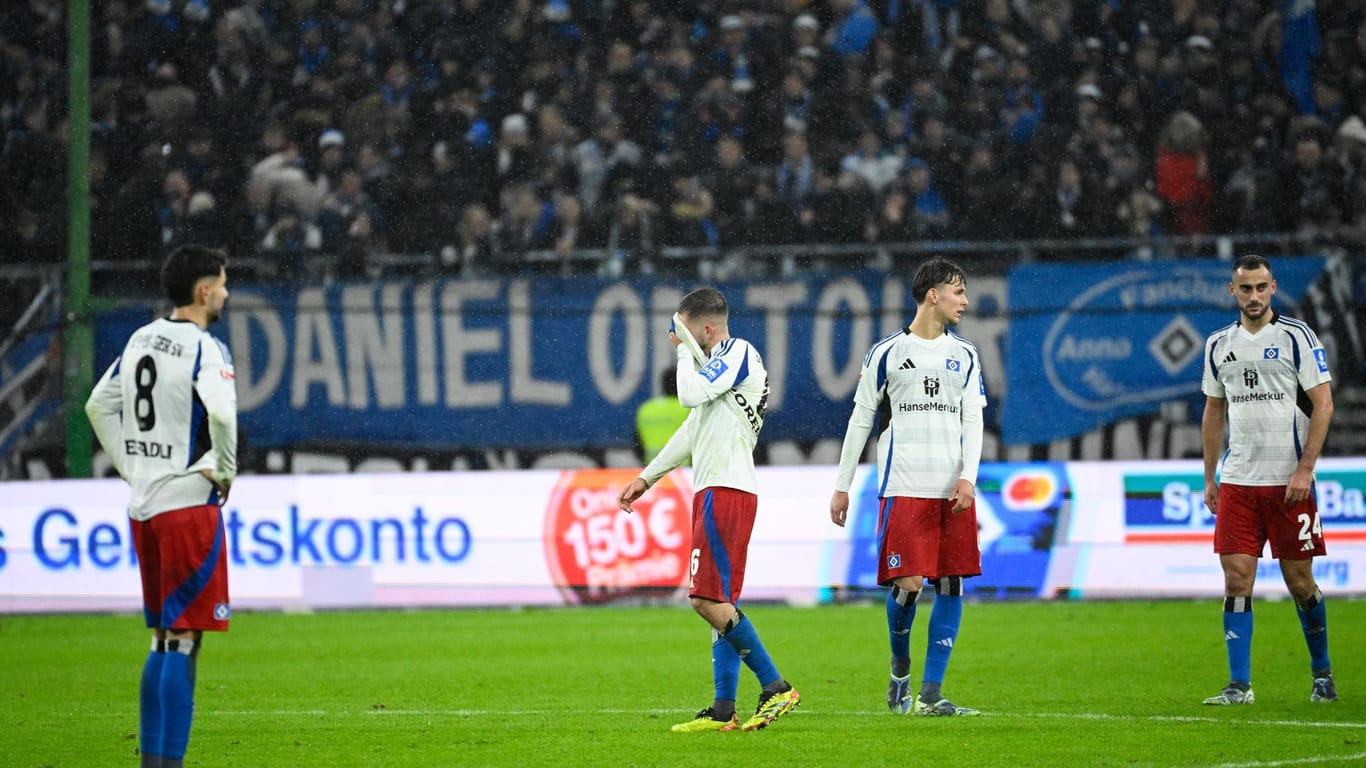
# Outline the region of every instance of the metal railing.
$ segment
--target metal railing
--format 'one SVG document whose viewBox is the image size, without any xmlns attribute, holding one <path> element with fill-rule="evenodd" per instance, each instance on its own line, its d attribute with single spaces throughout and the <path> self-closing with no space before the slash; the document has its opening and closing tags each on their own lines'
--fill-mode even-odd
<svg viewBox="0 0 1366 768">
<path fill-rule="evenodd" d="M 57 265 L 22 265 L 0 269 L 0 292 L 4 297 L 4 337 L 0 339 L 0 456 L 12 455 L 12 450 L 34 431 L 35 424 L 45 415 L 58 410 L 60 389 L 57 385 L 55 358 L 50 354 L 52 333 L 60 322 L 62 269 Z M 35 334 L 42 334 L 36 342 L 32 341 Z"/>
<path fill-rule="evenodd" d="M 997 241 L 948 240 L 839 244 L 742 245 L 730 247 L 665 247 L 610 250 L 606 248 L 577 249 L 562 253 L 551 250 L 533 250 L 510 257 L 505 253 L 499 263 L 448 267 L 435 252 L 397 253 L 380 251 L 366 255 L 364 277 L 379 279 L 394 277 L 468 277 L 526 272 L 614 277 L 642 274 L 671 273 L 705 280 L 765 276 L 792 276 L 807 271 L 824 271 L 866 267 L 891 270 L 933 255 L 972 260 L 972 269 L 979 274 L 1002 273 L 1015 264 L 1054 261 L 1081 262 L 1176 259 L 1196 256 L 1227 258 L 1253 249 L 1267 255 L 1296 254 L 1323 249 L 1327 244 L 1315 236 L 1296 233 L 1255 233 L 1231 235 L 1198 235 L 1149 238 L 1123 237 Z M 335 254 L 308 254 L 292 275 L 272 255 L 261 252 L 230 258 L 235 282 L 331 282 L 339 279 Z M 156 295 L 158 259 L 121 261 L 93 261 L 92 266 L 96 295 L 121 296 L 131 291 Z M 0 268 L 0 279 L 11 268 Z"/>
</svg>

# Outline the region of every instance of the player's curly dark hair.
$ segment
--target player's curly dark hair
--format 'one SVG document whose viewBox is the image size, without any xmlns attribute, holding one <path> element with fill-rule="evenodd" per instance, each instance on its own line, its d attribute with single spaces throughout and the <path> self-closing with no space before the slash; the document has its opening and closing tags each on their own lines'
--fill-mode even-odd
<svg viewBox="0 0 1366 768">
<path fill-rule="evenodd" d="M 912 282 L 912 292 L 914 301 L 918 304 L 924 301 L 930 289 L 942 284 L 961 284 L 966 286 L 966 276 L 962 269 L 954 263 L 939 257 L 936 257 L 924 263 L 916 270 Z"/>
<path fill-rule="evenodd" d="M 162 267 L 160 276 L 163 293 L 176 307 L 186 306 L 194 303 L 194 289 L 199 280 L 207 277 L 216 279 L 226 266 L 226 256 L 222 251 L 195 244 L 187 244 L 178 247 L 167 257 Z"/>
<path fill-rule="evenodd" d="M 680 302 L 677 310 L 679 314 L 690 318 L 705 317 L 727 318 L 728 314 L 728 305 L 724 296 L 720 291 L 714 288 L 705 287 L 696 289 L 685 296 Z"/>
</svg>

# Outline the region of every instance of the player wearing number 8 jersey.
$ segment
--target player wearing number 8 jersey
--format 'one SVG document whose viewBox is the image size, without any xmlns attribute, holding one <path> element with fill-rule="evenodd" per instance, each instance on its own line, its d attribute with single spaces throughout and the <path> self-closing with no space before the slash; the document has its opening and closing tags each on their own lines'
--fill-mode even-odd
<svg viewBox="0 0 1366 768">
<path fill-rule="evenodd" d="M 1236 260 L 1229 288 L 1240 310 L 1238 321 L 1213 333 L 1205 343 L 1203 391 L 1207 398 L 1202 424 L 1205 502 L 1216 518 L 1213 549 L 1219 554 L 1225 583 L 1223 624 L 1231 679 L 1222 692 L 1203 701 L 1211 705 L 1249 704 L 1255 701 L 1251 685 L 1250 658 L 1253 625 L 1252 594 L 1258 561 L 1267 542 L 1296 605 L 1309 652 L 1312 677 L 1311 701 L 1334 701 L 1337 697 L 1329 656 L 1325 602 L 1312 574 L 1312 558 L 1326 554 L 1313 486 L 1313 469 L 1326 439 L 1333 408 L 1326 351 L 1307 324 L 1275 313 L 1270 306 L 1277 287 L 1269 264 L 1263 257 L 1248 255 Z M 1215 475 L 1227 428 L 1228 446 L 1218 482 Z"/>
<path fill-rule="evenodd" d="M 140 569 L 146 623 L 154 632 L 153 646 L 144 664 L 140 694 L 140 747 L 142 767 L 180 768 L 191 730 L 197 658 L 204 630 L 226 631 L 229 623 L 227 556 L 221 509 L 236 473 L 236 401 L 233 370 L 227 348 L 205 329 L 219 317 L 227 297 L 225 258 L 220 252 L 195 245 L 177 247 L 162 266 L 161 283 L 174 308 L 171 315 L 137 329 L 95 387 L 86 404 L 86 415 L 116 470 L 131 486 L 130 525 Z"/>
<path fill-rule="evenodd" d="M 701 288 L 682 299 L 669 335 L 677 350 L 679 403 L 691 410 L 687 418 L 638 478 L 621 490 L 619 505 L 626 511 L 663 475 L 692 458 L 694 487 L 690 598 L 693 607 L 712 627 L 714 701 L 690 721 L 673 726 L 675 731 L 756 730 L 764 727 L 799 703 L 799 693 L 782 678 L 748 617 L 737 608 L 745 572 L 747 549 L 757 510 L 757 480 L 752 456 L 763 420 L 769 384 L 760 354 L 749 342 L 729 336 L 727 302 L 717 289 Z M 741 725 L 734 712 L 741 661 L 753 671 L 762 687 L 757 711 Z"/>
</svg>

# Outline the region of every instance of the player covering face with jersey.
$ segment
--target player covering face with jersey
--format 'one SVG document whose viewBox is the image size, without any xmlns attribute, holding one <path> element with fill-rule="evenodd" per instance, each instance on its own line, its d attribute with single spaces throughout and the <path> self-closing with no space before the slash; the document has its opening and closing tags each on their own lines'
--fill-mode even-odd
<svg viewBox="0 0 1366 768">
<path fill-rule="evenodd" d="M 144 664 L 140 692 L 140 754 L 143 768 L 180 768 L 191 732 L 197 659 L 205 630 L 226 631 L 230 617 L 227 577 L 227 557 L 221 508 L 236 475 L 236 402 L 234 373 L 228 349 L 206 329 L 219 318 L 228 297 L 225 257 L 219 252 L 192 244 L 177 248 L 164 263 L 161 276 L 163 291 L 174 307 L 172 313 L 137 330 L 94 388 L 86 404 L 87 415 L 116 472 L 131 486 L 130 525 L 140 570 L 146 623 L 154 632 L 152 648 Z"/>
<path fill-rule="evenodd" d="M 729 336 L 728 305 L 719 290 L 704 287 L 689 294 L 680 302 L 669 336 L 676 349 L 678 399 L 691 413 L 658 454 L 621 493 L 618 500 L 622 509 L 631 512 L 631 504 L 666 473 L 692 459 L 694 487 L 690 596 L 693 609 L 712 626 L 714 700 L 691 720 L 674 726 L 673 731 L 690 732 L 762 729 L 797 705 L 801 696 L 779 673 L 751 621 L 738 607 L 744 579 L 748 545 L 759 503 L 753 453 L 763 423 L 768 391 L 767 374 L 758 351 L 747 341 Z M 763 687 L 755 714 L 741 723 L 734 712 L 742 659 Z"/>
</svg>

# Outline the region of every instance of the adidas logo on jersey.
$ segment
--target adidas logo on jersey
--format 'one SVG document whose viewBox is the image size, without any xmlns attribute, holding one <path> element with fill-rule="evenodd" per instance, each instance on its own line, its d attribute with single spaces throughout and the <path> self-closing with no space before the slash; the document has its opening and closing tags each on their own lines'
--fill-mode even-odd
<svg viewBox="0 0 1366 768">
<path fill-rule="evenodd" d="M 906 370 L 915 368 L 915 367 L 911 360 L 907 357 L 899 367 L 900 370 Z"/>
<path fill-rule="evenodd" d="M 1231 350 L 1222 361 L 1222 363 L 1236 362 L 1236 356 Z"/>
</svg>

